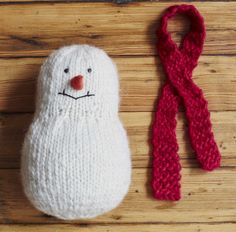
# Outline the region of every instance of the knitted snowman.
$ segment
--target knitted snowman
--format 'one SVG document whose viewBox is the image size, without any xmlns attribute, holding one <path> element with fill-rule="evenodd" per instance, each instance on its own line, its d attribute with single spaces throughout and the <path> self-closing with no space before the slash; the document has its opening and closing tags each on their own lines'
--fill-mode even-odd
<svg viewBox="0 0 236 232">
<path fill-rule="evenodd" d="M 105 52 L 100 49 L 86 45 L 72 45 L 60 49 L 51 54 L 42 66 L 38 80 L 36 107 L 35 115 L 24 142 L 22 160 L 22 176 L 25 193 L 34 206 L 45 213 L 63 219 L 91 218 L 104 213 L 118 206 L 126 194 L 130 185 L 131 167 L 130 154 L 126 132 L 123 127 L 118 116 L 119 98 L 119 86 L 118 75 L 115 65 Z"/>
</svg>

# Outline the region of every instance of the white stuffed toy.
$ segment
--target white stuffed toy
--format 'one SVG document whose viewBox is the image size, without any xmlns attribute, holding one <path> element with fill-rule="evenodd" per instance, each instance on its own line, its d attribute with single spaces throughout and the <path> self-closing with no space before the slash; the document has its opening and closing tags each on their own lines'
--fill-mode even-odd
<svg viewBox="0 0 236 232">
<path fill-rule="evenodd" d="M 126 132 L 123 127 L 118 116 L 119 98 L 119 82 L 116 67 L 112 61 L 103 50 L 87 45 L 72 45 L 60 49 L 51 54 L 42 67 L 38 80 L 35 116 L 24 141 L 22 159 L 22 178 L 25 193 L 34 206 L 45 213 L 63 219 L 73 219 L 92 218 L 111 210 L 120 204 L 127 192 L 130 184 L 131 172 L 130 152 Z"/>
</svg>

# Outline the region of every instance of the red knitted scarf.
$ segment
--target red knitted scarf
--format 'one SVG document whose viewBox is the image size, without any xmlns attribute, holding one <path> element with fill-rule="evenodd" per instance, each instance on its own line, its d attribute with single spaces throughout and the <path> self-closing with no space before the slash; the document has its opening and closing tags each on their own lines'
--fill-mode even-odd
<svg viewBox="0 0 236 232">
<path fill-rule="evenodd" d="M 153 135 L 152 139 L 153 147 L 153 159 L 152 186 L 155 198 L 163 200 L 178 200 L 181 198 L 180 189 L 180 181 L 181 177 L 180 173 L 181 167 L 178 154 L 178 146 L 176 138 L 176 116 L 180 103 L 184 104 L 188 126 L 188 130 L 191 144 L 196 154 L 198 160 L 203 169 L 210 171 L 220 166 L 221 157 L 211 129 L 210 114 L 207 107 L 207 102 L 204 97 L 201 89 L 195 84 L 191 78 L 193 69 L 197 66 L 198 59 L 202 51 L 205 38 L 205 30 L 203 18 L 194 6 L 190 5 L 177 5 L 169 7 L 161 19 L 160 26 L 157 34 L 158 38 L 157 49 L 161 62 L 162 62 L 167 79 L 162 89 L 162 93 L 158 102 L 153 125 Z M 190 19 L 191 23 L 189 32 L 183 39 L 179 48 L 172 40 L 170 35 L 167 31 L 167 21 L 178 13 L 185 15 Z"/>
</svg>

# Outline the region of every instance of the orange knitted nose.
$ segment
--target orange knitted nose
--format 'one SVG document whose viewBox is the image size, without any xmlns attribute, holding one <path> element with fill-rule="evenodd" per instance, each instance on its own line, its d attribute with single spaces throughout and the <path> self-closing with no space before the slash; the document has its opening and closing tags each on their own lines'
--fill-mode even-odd
<svg viewBox="0 0 236 232">
<path fill-rule="evenodd" d="M 70 80 L 70 84 L 73 89 L 78 90 L 82 90 L 83 88 L 84 83 L 83 78 L 83 76 L 81 75 L 79 75 L 74 77 Z"/>
</svg>

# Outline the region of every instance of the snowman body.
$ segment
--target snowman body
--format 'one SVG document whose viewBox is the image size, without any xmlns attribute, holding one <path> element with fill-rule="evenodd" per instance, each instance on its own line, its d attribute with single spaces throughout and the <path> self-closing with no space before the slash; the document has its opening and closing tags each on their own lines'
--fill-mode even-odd
<svg viewBox="0 0 236 232">
<path fill-rule="evenodd" d="M 92 218 L 109 211 L 118 206 L 126 194 L 130 185 L 131 167 L 130 154 L 126 132 L 123 127 L 118 116 L 119 96 L 118 74 L 115 65 L 105 52 L 97 48 L 86 45 L 74 45 L 59 49 L 48 58 L 42 67 L 38 81 L 38 90 L 35 116 L 24 141 L 22 159 L 22 177 L 25 193 L 34 206 L 47 214 L 63 219 Z"/>
</svg>

